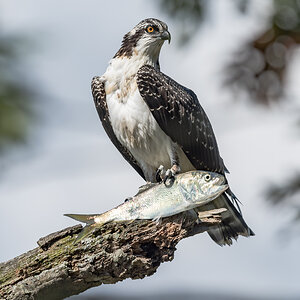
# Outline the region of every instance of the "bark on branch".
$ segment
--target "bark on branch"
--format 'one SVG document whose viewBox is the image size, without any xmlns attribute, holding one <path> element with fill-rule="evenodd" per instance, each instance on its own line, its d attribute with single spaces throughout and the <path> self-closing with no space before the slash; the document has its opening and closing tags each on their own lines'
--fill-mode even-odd
<svg viewBox="0 0 300 300">
<path fill-rule="evenodd" d="M 163 219 L 160 224 L 150 221 L 142 221 L 110 223 L 94 230 L 92 235 L 74 244 L 77 234 L 83 229 L 80 224 L 51 234 L 39 240 L 38 247 L 7 262 L 0 264 L 0 299 L 44 299 L 60 299 L 80 293 L 90 288 L 103 284 L 111 284 L 128 278 L 137 279 L 154 274 L 161 263 L 173 260 L 176 244 L 182 239 L 206 231 L 209 227 L 219 224 L 222 209 L 201 213 L 200 218 L 201 222 L 197 223 L 194 216 L 187 212 Z"/>
</svg>

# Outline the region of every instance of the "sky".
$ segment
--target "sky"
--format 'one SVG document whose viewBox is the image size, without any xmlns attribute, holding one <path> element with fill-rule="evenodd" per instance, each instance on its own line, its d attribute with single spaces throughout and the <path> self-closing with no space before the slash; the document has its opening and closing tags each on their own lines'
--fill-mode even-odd
<svg viewBox="0 0 300 300">
<path fill-rule="evenodd" d="M 175 44 L 178 40 L 176 24 L 165 15 L 154 2 L 144 1 L 77 1 L 15 1 L 1 0 L 0 5 L 0 29 L 5 33 L 21 33 L 31 36 L 35 41 L 35 45 L 25 63 L 26 71 L 31 82 L 40 90 L 42 95 L 37 104 L 40 117 L 26 147 L 7 156 L 6 163 L 0 178 L 0 232 L 1 238 L 0 261 L 5 261 L 36 247 L 37 239 L 50 233 L 75 224 L 73 220 L 63 217 L 63 213 L 100 213 L 112 208 L 136 192 L 143 181 L 121 156 L 106 136 L 95 110 L 90 90 L 90 81 L 93 76 L 103 74 L 109 61 L 118 49 L 123 35 L 141 20 L 148 17 L 155 17 L 166 22 L 172 35 L 172 43 L 163 45 L 160 61 L 162 71 L 184 85 L 194 90 L 210 119 L 216 134 L 221 154 L 230 171 L 229 180 L 232 189 L 243 203 L 243 214 L 248 224 L 257 235 L 251 239 L 241 238 L 231 247 L 218 247 L 205 233 L 180 241 L 172 263 L 162 264 L 155 275 L 141 280 L 129 280 L 113 285 L 104 285 L 90 290 L 79 296 L 69 299 L 80 299 L 84 296 L 105 294 L 116 295 L 129 295 L 135 293 L 150 295 L 155 292 L 178 291 L 184 293 L 210 292 L 233 295 L 290 297 L 300 295 L 299 274 L 299 237 L 288 241 L 280 235 L 281 229 L 288 226 L 293 212 L 270 206 L 264 199 L 264 191 L 269 184 L 284 179 L 300 166 L 300 144 L 293 126 L 297 114 L 289 105 L 278 105 L 269 110 L 252 106 L 242 98 L 240 102 L 222 86 L 222 70 L 239 44 L 244 42 L 261 28 L 264 11 L 261 6 L 268 8 L 269 1 L 255 1 L 248 17 L 241 17 L 233 8 L 230 1 L 215 1 L 213 5 L 214 15 L 210 17 L 188 46 L 180 48 Z M 300 89 L 297 82 L 300 66 L 298 51 L 294 58 L 288 82 L 288 94 L 299 106 Z"/>
</svg>

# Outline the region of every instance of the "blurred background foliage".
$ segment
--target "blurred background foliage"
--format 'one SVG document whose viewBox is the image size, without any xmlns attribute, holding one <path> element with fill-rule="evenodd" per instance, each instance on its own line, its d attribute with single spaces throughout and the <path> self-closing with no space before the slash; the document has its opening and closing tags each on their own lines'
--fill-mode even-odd
<svg viewBox="0 0 300 300">
<path fill-rule="evenodd" d="M 269 15 L 265 26 L 258 35 L 253 38 L 253 33 L 249 33 L 249 42 L 245 45 L 239 45 L 239 49 L 232 56 L 232 60 L 228 65 L 224 71 L 224 77 L 226 74 L 225 84 L 236 92 L 247 93 L 250 101 L 256 104 L 268 105 L 272 102 L 277 102 L 285 99 L 284 93 L 286 73 L 293 56 L 293 52 L 300 42 L 300 0 L 273 0 Z M 164 12 L 176 22 L 181 36 L 179 43 L 183 46 L 193 39 L 196 30 L 200 28 L 206 16 L 214 13 L 210 7 L 212 2 L 201 0 L 161 0 L 160 5 Z M 251 1 L 247 0 L 232 0 L 238 10 L 242 14 L 247 14 Z"/>
<path fill-rule="evenodd" d="M 27 38 L 19 36 L 6 36 L 0 31 L 0 115 L 0 155 L 8 151 L 13 147 L 24 143 L 28 135 L 30 126 L 34 119 L 34 102 L 35 94 L 33 89 L 27 81 L 30 76 L 26 74 L 30 70 L 25 71 L 22 67 L 27 52 L 32 43 Z"/>
<path fill-rule="evenodd" d="M 235 93 L 247 94 L 249 101 L 255 105 L 260 105 L 272 110 L 271 104 L 286 100 L 285 93 L 287 72 L 292 61 L 294 51 L 300 43 L 300 0 L 273 0 L 271 8 L 264 27 L 256 37 L 250 32 L 247 44 L 237 45 L 236 53 L 232 53 L 232 59 L 224 70 L 224 84 Z M 28 50 L 33 42 L 22 36 L 5 36 L 0 31 L 0 155 L 17 145 L 24 143 L 35 119 L 34 106 L 36 96 L 33 86 L 28 83 L 27 71 L 21 68 Z M 180 36 L 180 45 L 182 46 L 190 42 L 209 14 L 214 13 L 211 7 L 211 0 L 160 0 L 159 6 L 177 25 Z M 292 179 L 288 178 L 284 181 L 289 183 L 285 185 L 279 183 L 270 187 L 266 194 L 268 199 L 274 203 L 298 208 L 297 218 L 300 219 L 300 203 L 299 199 L 300 185 L 300 173 L 295 173 Z M 243 15 L 247 15 L 251 0 L 232 0 L 235 4 L 238 11 Z"/>
<path fill-rule="evenodd" d="M 261 30 L 261 33 L 247 44 L 242 46 L 238 51 L 234 61 L 228 65 L 228 76 L 225 83 L 234 89 L 246 92 L 250 96 L 249 99 L 257 104 L 268 105 L 272 102 L 282 101 L 286 99 L 284 96 L 286 74 L 293 57 L 293 52 L 300 43 L 300 1 L 296 0 L 273 0 L 273 9 L 266 27 Z"/>
<path fill-rule="evenodd" d="M 234 99 L 238 99 L 246 94 L 246 98 L 253 104 L 263 106 L 267 109 L 272 110 L 271 104 L 289 100 L 285 95 L 287 73 L 292 62 L 295 49 L 297 49 L 300 43 L 300 0 L 273 0 L 270 9 L 265 25 L 260 31 L 258 35 L 254 35 L 252 32 L 248 33 L 249 39 L 246 44 L 237 45 L 236 53 L 233 53 L 231 60 L 223 71 L 224 81 L 224 86 L 230 88 L 235 95 Z M 179 42 L 182 46 L 191 41 L 195 33 L 201 26 L 206 16 L 214 13 L 210 8 L 212 1 L 196 0 L 161 0 L 160 5 L 164 12 L 175 21 L 182 36 Z M 300 221 L 300 172 L 294 170 L 295 174 L 290 178 L 284 178 L 283 183 L 273 184 L 266 189 L 266 197 L 271 203 L 294 209 L 295 213 L 295 220 Z M 251 2 L 248 0 L 232 0 L 239 12 L 243 15 L 247 15 Z"/>
<path fill-rule="evenodd" d="M 183 46 L 190 41 L 204 20 L 209 6 L 209 1 L 201 0 L 161 0 L 160 4 L 160 8 L 168 14 L 171 18 L 175 20 L 178 25 L 177 33 L 179 36 L 179 46 Z"/>
</svg>

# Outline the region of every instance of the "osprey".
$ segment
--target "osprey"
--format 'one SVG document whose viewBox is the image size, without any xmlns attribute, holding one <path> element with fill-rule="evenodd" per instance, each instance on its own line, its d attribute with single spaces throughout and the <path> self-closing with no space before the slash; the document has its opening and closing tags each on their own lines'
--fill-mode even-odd
<svg viewBox="0 0 300 300">
<path fill-rule="evenodd" d="M 171 36 L 165 23 L 152 17 L 142 21 L 124 36 L 121 47 L 110 62 L 106 72 L 100 77 L 94 77 L 92 81 L 92 92 L 96 108 L 105 131 L 113 143 L 123 156 L 144 179 L 151 182 L 159 181 L 161 177 L 168 178 L 179 172 L 184 172 L 192 170 L 202 170 L 219 173 L 224 175 L 227 170 L 220 155 L 213 129 L 207 116 L 193 91 L 181 85 L 160 71 L 159 56 L 162 45 L 167 39 L 170 43 Z M 218 226 L 212 228 L 208 232 L 212 239 L 220 245 L 232 244 L 232 238 L 237 239 L 238 235 L 249 236 L 253 233 L 227 195 L 223 194 L 208 206 L 212 209 L 225 207 L 227 210 Z M 235 195 L 229 191 L 232 200 L 236 201 Z"/>
</svg>

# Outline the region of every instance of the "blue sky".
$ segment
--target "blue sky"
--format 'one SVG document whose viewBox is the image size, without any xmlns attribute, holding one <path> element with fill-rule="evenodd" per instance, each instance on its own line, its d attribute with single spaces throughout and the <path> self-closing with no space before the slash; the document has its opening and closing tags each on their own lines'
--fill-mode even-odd
<svg viewBox="0 0 300 300">
<path fill-rule="evenodd" d="M 178 245 L 173 262 L 162 265 L 154 276 L 140 280 L 127 280 L 119 284 L 102 286 L 88 291 L 84 295 L 107 293 L 127 295 L 131 291 L 147 293 L 172 290 L 189 291 L 210 291 L 233 294 L 262 295 L 300 295 L 299 274 L 299 238 L 288 242 L 279 236 L 280 229 L 287 225 L 293 212 L 271 207 L 263 198 L 263 191 L 270 182 L 285 178 L 300 166 L 300 144 L 293 126 L 297 114 L 289 105 L 280 105 L 268 110 L 251 106 L 245 101 L 235 101 L 234 96 L 222 86 L 222 68 L 238 45 L 257 32 L 262 21 L 263 11 L 267 11 L 269 1 L 254 2 L 250 15 L 244 19 L 236 13 L 229 1 L 214 1 L 215 14 L 205 24 L 189 46 L 179 49 L 176 45 L 176 25 L 149 1 L 81 1 L 15 1 L 1 0 L 0 5 L 1 29 L 6 33 L 18 32 L 31 35 L 38 43 L 26 62 L 27 75 L 37 87 L 41 87 L 44 95 L 38 104 L 41 120 L 30 139 L 30 146 L 5 158 L 10 162 L 1 178 L 0 187 L 1 208 L 0 213 L 1 224 L 0 228 L 1 240 L 0 261 L 4 261 L 33 248 L 40 237 L 76 223 L 64 217 L 63 213 L 100 213 L 117 205 L 127 197 L 134 194 L 143 181 L 118 153 L 104 133 L 93 104 L 90 89 L 91 77 L 103 74 L 109 61 L 119 47 L 123 35 L 142 19 L 148 17 L 156 17 L 166 22 L 172 35 L 172 43 L 163 46 L 160 60 L 162 71 L 196 92 L 214 127 L 223 159 L 230 170 L 229 180 L 232 188 L 244 204 L 242 208 L 247 222 L 257 235 L 250 239 L 241 238 L 231 247 L 217 247 L 205 233 L 185 240 Z M 297 80 L 300 68 L 299 51 L 295 55 L 288 81 L 289 95 L 299 107 L 300 90 Z"/>
</svg>

